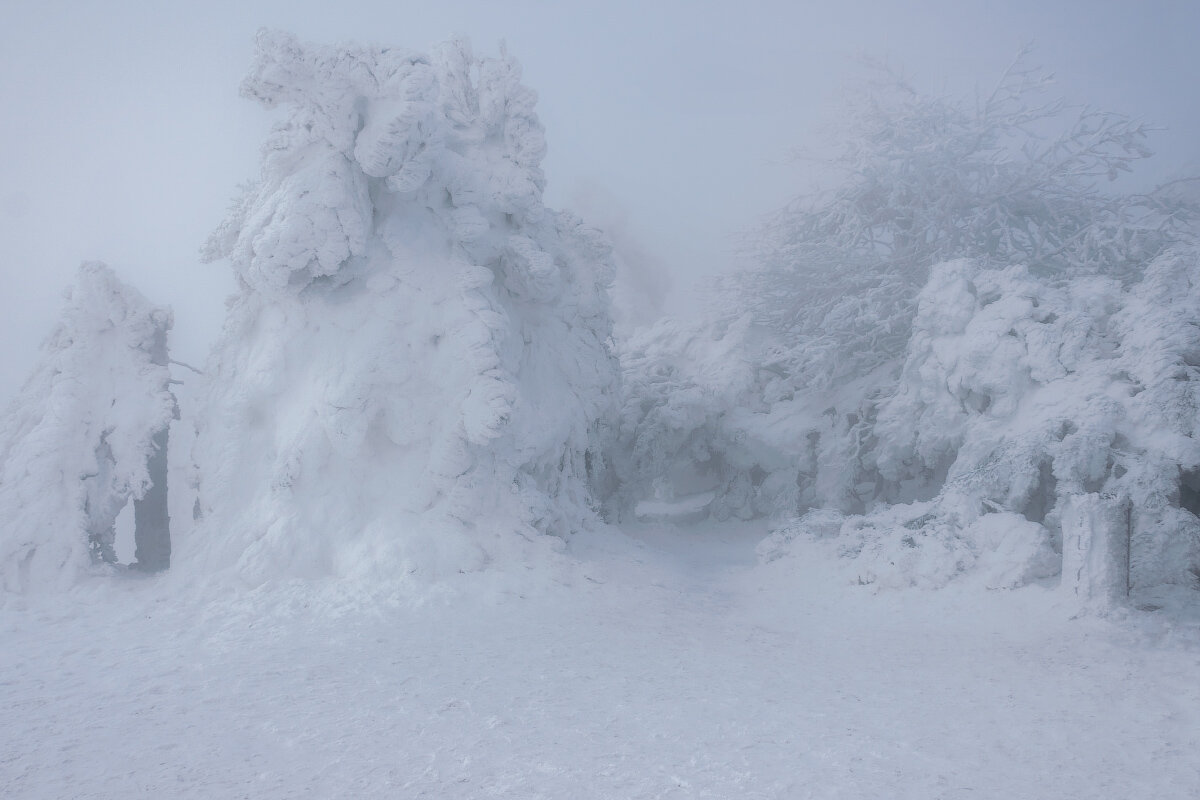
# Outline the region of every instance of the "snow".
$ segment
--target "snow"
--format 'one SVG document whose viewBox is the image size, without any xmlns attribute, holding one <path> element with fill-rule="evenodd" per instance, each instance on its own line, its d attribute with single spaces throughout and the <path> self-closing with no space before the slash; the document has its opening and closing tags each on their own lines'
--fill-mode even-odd
<svg viewBox="0 0 1200 800">
<path fill-rule="evenodd" d="M 621 344 L 622 390 L 621 425 L 611 458 L 621 482 L 620 495 L 609 500 L 613 516 L 623 517 L 653 496 L 715 492 L 709 511 L 718 518 L 745 518 L 773 511 L 795 483 L 797 464 L 803 457 L 804 432 L 773 430 L 764 422 L 771 410 L 773 369 L 770 340 L 745 317 L 727 326 L 695 325 L 668 318 L 635 334 Z M 749 476 L 756 467 L 769 477 L 755 486 Z"/>
<path fill-rule="evenodd" d="M 1196 469 L 1195 412 L 1200 385 L 1191 354 L 1200 342 L 1194 316 L 1200 302 L 1200 253 L 1168 253 L 1148 263 L 1142 276 L 1125 284 L 1104 278 L 1078 278 L 1063 285 L 1036 277 L 1020 266 L 988 271 L 964 260 L 938 265 L 920 296 L 914 331 L 896 392 L 878 405 L 878 471 L 885 482 L 935 485 L 940 469 L 947 471 L 929 514 L 967 533 L 984 516 L 999 512 L 1015 515 L 1042 528 L 1041 539 L 1068 560 L 1090 548 L 1088 574 L 1098 584 L 1080 591 L 1118 596 L 1166 584 L 1194 585 L 1200 562 L 1200 525 L 1181 494 L 1180 477 Z M 1026 549 L 1035 577 L 1047 555 L 1036 547 Z M 1076 536 L 1070 556 L 1065 539 Z"/>
<path fill-rule="evenodd" d="M 829 571 L 818 542 L 769 565 L 756 565 L 752 549 L 765 530 L 754 522 L 695 526 L 639 525 L 575 536 L 563 570 L 491 592 L 480 572 L 395 603 L 358 608 L 311 584 L 234 592 L 220 602 L 168 594 L 162 578 L 106 582 L 83 602 L 42 597 L 0 611 L 0 794 L 10 797 L 230 797 L 829 798 L 1194 797 L 1200 786 L 1200 637 L 1195 618 L 1072 616 L 1056 588 L 1033 586 L 1001 593 L 959 583 L 938 591 L 886 591 L 850 584 Z"/>
</svg>

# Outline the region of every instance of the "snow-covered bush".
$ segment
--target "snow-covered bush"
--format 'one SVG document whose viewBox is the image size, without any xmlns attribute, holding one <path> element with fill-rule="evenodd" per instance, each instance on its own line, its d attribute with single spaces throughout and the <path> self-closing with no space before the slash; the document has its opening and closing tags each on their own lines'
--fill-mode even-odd
<svg viewBox="0 0 1200 800">
<path fill-rule="evenodd" d="M 173 320 L 169 310 L 151 305 L 138 291 L 120 282 L 106 265 L 89 262 L 80 268 L 76 285 L 69 291 L 62 319 L 43 346 L 40 363 L 0 421 L 0 590 L 12 592 L 68 587 L 97 565 L 114 561 L 115 519 L 129 501 L 141 501 L 153 487 L 159 491 L 165 525 L 165 486 L 153 484 L 165 475 L 166 431 L 177 410 L 169 385 L 167 336 Z M 152 475 L 152 462 L 160 466 L 159 476 Z"/>
<path fill-rule="evenodd" d="M 790 556 L 797 537 L 829 541 L 836 556 L 849 559 L 853 581 L 888 588 L 940 588 L 970 570 L 989 588 L 1014 588 L 1035 579 L 1058 575 L 1061 557 L 1052 549 L 1043 527 L 1009 511 L 979 515 L 940 498 L 936 501 L 884 505 L 867 515 L 847 515 L 831 510 L 813 510 L 781 526 L 758 546 L 758 555 L 766 562 Z"/>
<path fill-rule="evenodd" d="M 209 259 L 230 258 L 241 287 L 206 373 L 211 385 L 199 422 L 195 454 L 202 519 L 180 557 L 204 571 L 232 569 L 252 583 L 278 576 L 385 576 L 474 569 L 501 555 L 523 533 L 566 534 L 591 514 L 589 474 L 604 479 L 600 445 L 615 401 L 616 367 L 608 345 L 611 332 L 607 286 L 613 278 L 608 245 L 573 216 L 548 210 L 542 203 L 544 138 L 534 110 L 535 94 L 520 83 L 520 69 L 510 57 L 476 59 L 463 41 L 444 43 L 428 55 L 383 46 L 310 46 L 281 33 L 264 32 L 242 94 L 267 106 L 290 109 L 265 147 L 261 180 L 247 191 L 207 247 Z"/>
<path fill-rule="evenodd" d="M 1142 278 L 1128 285 L 1102 275 L 1057 282 L 1018 266 L 996 271 L 962 259 L 937 266 L 919 298 L 913 333 L 896 392 L 879 403 L 873 428 L 877 503 L 864 514 L 839 519 L 844 553 L 853 557 L 864 581 L 938 586 L 979 562 L 988 562 L 992 585 L 1013 585 L 1065 569 L 1063 580 L 1085 599 L 1099 599 L 1167 585 L 1194 586 L 1200 573 L 1200 429 L 1200 254 L 1195 249 L 1166 252 L 1149 263 Z M 782 536 L 808 531 L 827 518 L 809 515 Z M 934 492 L 931 501 L 888 505 L 888 499 L 901 501 Z"/>
</svg>

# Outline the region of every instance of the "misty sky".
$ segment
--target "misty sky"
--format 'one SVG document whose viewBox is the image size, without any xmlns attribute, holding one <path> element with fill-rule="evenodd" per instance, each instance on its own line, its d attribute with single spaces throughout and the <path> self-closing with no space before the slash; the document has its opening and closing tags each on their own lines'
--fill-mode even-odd
<svg viewBox="0 0 1200 800">
<path fill-rule="evenodd" d="M 732 236 L 806 186 L 805 168 L 788 156 L 792 149 L 812 142 L 861 54 L 882 57 L 903 68 L 925 90 L 961 92 L 992 83 L 1022 42 L 1036 42 L 1035 60 L 1057 74 L 1062 94 L 1074 100 L 1134 114 L 1170 129 L 1154 137 L 1153 179 L 1200 163 L 1200 95 L 1195 42 L 1200 32 L 1200 2 L 976 2 L 631 2 L 577 3 L 435 2 L 74 2 L 7 0 L 0 36 L 0 267 L 5 279 L 0 308 L 0 402 L 6 402 L 34 364 L 38 345 L 57 319 L 61 292 L 81 260 L 104 259 L 153 301 L 173 305 L 176 315 L 175 355 L 199 363 L 224 316 L 223 298 L 234 288 L 228 264 L 200 265 L 197 247 L 223 216 L 238 184 L 257 175 L 258 150 L 273 116 L 238 96 L 238 84 L 251 59 L 255 29 L 280 26 L 312 41 L 365 40 L 423 49 L 457 32 L 470 37 L 478 54 L 494 53 L 501 38 L 524 67 L 525 82 L 539 93 L 539 113 L 547 132 L 548 203 L 620 228 L 672 274 L 677 294 L 734 261 Z"/>
</svg>

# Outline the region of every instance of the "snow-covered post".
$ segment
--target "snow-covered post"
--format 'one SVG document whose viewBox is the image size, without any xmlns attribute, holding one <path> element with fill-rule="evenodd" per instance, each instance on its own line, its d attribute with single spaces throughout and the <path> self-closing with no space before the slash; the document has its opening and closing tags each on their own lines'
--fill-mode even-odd
<svg viewBox="0 0 1200 800">
<path fill-rule="evenodd" d="M 1063 540 L 1062 587 L 1083 605 L 1104 607 L 1121 601 L 1129 595 L 1130 500 L 1127 496 L 1107 496 L 1095 493 L 1067 496 L 1061 516 Z"/>
<path fill-rule="evenodd" d="M 114 526 L 117 515 L 130 500 L 140 504 L 138 543 L 143 568 L 154 570 L 166 567 L 169 536 L 165 507 L 166 430 L 177 414 L 167 365 L 166 340 L 172 321 L 170 309 L 153 306 L 133 288 L 124 284 L 102 263 L 83 264 L 59 325 L 45 343 L 41 362 L 0 421 L 0 590 L 20 592 L 32 589 L 68 587 L 96 563 L 115 562 Z"/>
</svg>

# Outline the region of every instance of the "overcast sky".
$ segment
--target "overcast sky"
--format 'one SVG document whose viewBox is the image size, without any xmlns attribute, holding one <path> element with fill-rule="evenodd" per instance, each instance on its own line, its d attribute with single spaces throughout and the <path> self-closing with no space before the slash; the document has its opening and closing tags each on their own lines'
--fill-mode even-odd
<svg viewBox="0 0 1200 800">
<path fill-rule="evenodd" d="M 477 53 L 494 53 L 501 38 L 524 67 L 525 82 L 539 93 L 539 113 L 547 131 L 547 201 L 605 223 L 617 221 L 672 273 L 678 293 L 732 262 L 732 237 L 805 186 L 804 169 L 788 157 L 791 150 L 812 140 L 861 54 L 882 57 L 905 68 L 921 89 L 959 92 L 992 82 L 1023 42 L 1036 42 L 1035 60 L 1056 73 L 1064 96 L 1134 114 L 1170 128 L 1153 139 L 1159 176 L 1200 162 L 1199 2 L 967 0 L 897 2 L 625 2 L 331 2 L 72 2 L 8 0 L 0 38 L 0 264 L 5 280 L 0 302 L 0 402 L 6 402 L 29 371 L 79 261 L 104 259 L 152 300 L 176 308 L 176 357 L 200 362 L 224 315 L 223 299 L 233 288 L 228 264 L 200 265 L 197 247 L 222 218 L 238 184 L 254 177 L 271 114 L 238 97 L 238 84 L 251 59 L 254 32 L 261 26 L 280 27 L 321 42 L 357 39 L 423 49 L 458 32 L 470 37 Z"/>
</svg>

